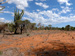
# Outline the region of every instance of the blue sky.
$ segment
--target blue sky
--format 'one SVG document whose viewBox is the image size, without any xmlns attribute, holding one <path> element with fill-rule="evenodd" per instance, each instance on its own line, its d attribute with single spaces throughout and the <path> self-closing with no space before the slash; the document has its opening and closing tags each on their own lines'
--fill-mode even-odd
<svg viewBox="0 0 75 56">
<path fill-rule="evenodd" d="M 45 26 L 51 24 L 52 26 L 59 27 L 64 27 L 64 26 L 69 24 L 70 25 L 75 27 L 75 5 L 74 7 L 75 3 L 75 0 L 9 0 L 9 2 L 5 4 L 4 4 L 0 6 L 5 6 L 5 9 L 2 11 L 0 11 L 4 13 L 0 13 L 0 21 L 3 22 L 12 22 L 14 18 L 14 9 L 16 9 L 16 7 L 21 10 L 23 9 L 25 12 L 24 16 L 23 16 L 22 20 L 26 20 L 27 19 L 34 23 L 38 23 L 36 24 L 41 23 L 43 23 L 41 24 Z"/>
</svg>

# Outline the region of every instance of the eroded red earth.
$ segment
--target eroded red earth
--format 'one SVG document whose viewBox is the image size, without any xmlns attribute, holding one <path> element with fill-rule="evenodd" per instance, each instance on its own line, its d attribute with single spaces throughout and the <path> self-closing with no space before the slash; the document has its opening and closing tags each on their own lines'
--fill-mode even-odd
<svg viewBox="0 0 75 56">
<path fill-rule="evenodd" d="M 7 35 L 4 37 L 3 38 L 1 34 L 0 37 L 1 35 L 0 40 L 0 51 L 2 51 L 2 52 L 1 56 L 75 56 L 75 31 L 66 31 L 52 30 L 47 30 L 49 31 L 42 30 L 44 31 L 34 31 L 30 33 L 29 32 L 30 36 L 24 36 L 24 34 L 22 35 Z"/>
</svg>

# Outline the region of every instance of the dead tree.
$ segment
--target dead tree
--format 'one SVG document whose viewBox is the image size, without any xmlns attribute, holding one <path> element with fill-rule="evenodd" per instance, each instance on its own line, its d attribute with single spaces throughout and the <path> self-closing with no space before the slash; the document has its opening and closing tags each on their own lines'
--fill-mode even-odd
<svg viewBox="0 0 75 56">
<path fill-rule="evenodd" d="M 4 2 L 3 1 L 5 0 L 0 0 L 0 7 L 0 11 L 4 9 L 5 7 L 6 6 L 1 6 L 3 4 L 8 2 L 10 0 L 8 0 Z"/>
</svg>

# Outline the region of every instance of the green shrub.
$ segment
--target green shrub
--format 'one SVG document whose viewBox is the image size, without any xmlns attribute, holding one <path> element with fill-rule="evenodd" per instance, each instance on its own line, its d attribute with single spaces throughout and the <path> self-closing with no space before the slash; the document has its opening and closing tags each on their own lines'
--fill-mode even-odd
<svg viewBox="0 0 75 56">
<path fill-rule="evenodd" d="M 0 51 L 0 55 L 4 54 L 2 53 L 4 52 Z"/>
</svg>

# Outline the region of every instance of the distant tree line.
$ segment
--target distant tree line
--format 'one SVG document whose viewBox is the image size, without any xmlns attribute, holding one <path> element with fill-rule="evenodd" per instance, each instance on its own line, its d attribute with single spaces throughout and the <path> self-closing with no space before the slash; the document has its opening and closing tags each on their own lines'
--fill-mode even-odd
<svg viewBox="0 0 75 56">
<path fill-rule="evenodd" d="M 61 30 L 71 31 L 75 30 L 75 27 L 69 25 L 65 25 L 67 26 L 61 28 Z"/>
<path fill-rule="evenodd" d="M 18 17 L 16 18 L 14 17 L 14 23 L 6 23 L 4 24 L 2 23 L 2 24 L 0 24 L 0 32 L 8 31 L 8 32 L 14 32 L 14 34 L 22 34 L 23 33 L 31 32 L 32 30 L 65 30 L 65 31 L 74 31 L 75 30 L 75 27 L 73 27 L 69 25 L 66 25 L 65 27 L 59 28 L 59 27 L 52 27 L 52 25 L 44 26 L 44 25 L 41 25 L 41 23 L 36 24 L 36 23 L 32 23 L 29 20 L 23 20 L 22 22 L 21 17 Z M 23 13 L 23 10 L 20 15 Z M 18 13 L 19 13 L 19 12 Z M 16 15 L 16 14 L 15 14 Z M 19 14 L 18 14 L 19 15 Z M 17 19 L 18 18 L 18 19 Z M 19 19 L 20 18 L 20 19 Z"/>
<path fill-rule="evenodd" d="M 3 32 L 4 34 L 5 31 L 10 32 L 14 32 L 14 34 L 20 34 L 29 32 L 33 30 L 67 30 L 65 31 L 75 30 L 75 27 L 73 27 L 69 25 L 66 26 L 61 28 L 57 27 L 52 27 L 52 25 L 45 26 L 40 23 L 36 24 L 37 23 L 32 23 L 28 20 L 22 20 L 22 18 L 24 14 L 24 10 L 20 11 L 17 9 L 15 10 L 14 11 L 14 22 L 12 23 L 4 23 L 0 22 L 0 32 Z"/>
</svg>

